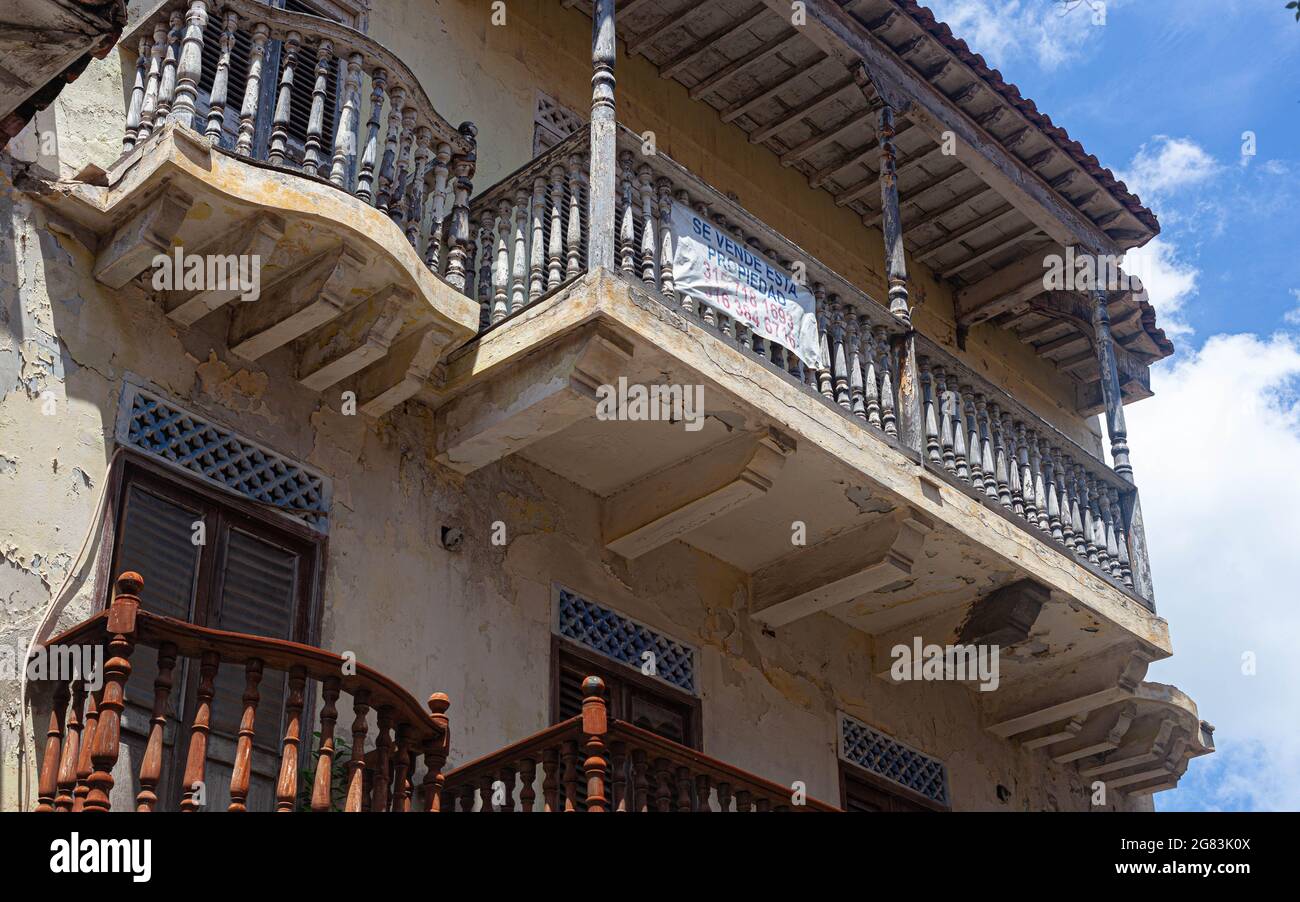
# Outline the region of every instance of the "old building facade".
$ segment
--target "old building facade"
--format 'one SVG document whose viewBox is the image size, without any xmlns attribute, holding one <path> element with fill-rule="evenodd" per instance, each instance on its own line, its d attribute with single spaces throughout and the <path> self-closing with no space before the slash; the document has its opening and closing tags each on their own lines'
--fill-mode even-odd
<svg viewBox="0 0 1300 902">
<path fill-rule="evenodd" d="M 1180 690 L 1144 680 L 1148 664 L 1173 653 L 1147 564 L 1137 489 L 1155 449 L 1128 450 L 1122 407 L 1149 396 L 1148 366 L 1173 353 L 1138 283 L 1045 285 L 1049 262 L 1114 259 L 1158 233 L 1156 218 L 1082 148 L 913 0 L 507 0 L 174 0 L 132 4 L 117 48 L 89 65 L 4 151 L 0 443 L 1 638 L 13 663 L 46 649 L 52 672 L 2 682 L 4 808 L 578 807 L 1141 810 L 1213 747 L 1212 730 Z M 53 674 L 56 648 L 102 649 L 97 681 Z M 972 673 L 923 666 L 933 647 L 971 650 Z"/>
</svg>

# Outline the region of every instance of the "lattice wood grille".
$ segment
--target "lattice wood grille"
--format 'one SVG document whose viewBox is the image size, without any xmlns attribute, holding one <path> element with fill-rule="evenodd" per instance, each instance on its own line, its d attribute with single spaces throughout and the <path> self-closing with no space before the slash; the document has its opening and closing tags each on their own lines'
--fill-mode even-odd
<svg viewBox="0 0 1300 902">
<path fill-rule="evenodd" d="M 119 418 L 117 440 L 123 444 L 145 452 L 226 489 L 277 508 L 320 531 L 327 531 L 331 491 L 328 479 L 301 464 L 218 425 L 140 386 L 128 386 Z"/>
<path fill-rule="evenodd" d="M 613 660 L 642 671 L 644 651 L 654 653 L 655 671 L 654 676 L 673 686 L 696 695 L 696 662 L 694 649 L 616 612 L 588 600 L 567 589 L 559 588 L 556 630 L 560 636 L 572 640 Z"/>
<path fill-rule="evenodd" d="M 941 761 L 908 746 L 872 727 L 845 714 L 840 715 L 840 758 L 872 773 L 897 783 L 945 806 L 949 804 L 947 771 Z"/>
</svg>

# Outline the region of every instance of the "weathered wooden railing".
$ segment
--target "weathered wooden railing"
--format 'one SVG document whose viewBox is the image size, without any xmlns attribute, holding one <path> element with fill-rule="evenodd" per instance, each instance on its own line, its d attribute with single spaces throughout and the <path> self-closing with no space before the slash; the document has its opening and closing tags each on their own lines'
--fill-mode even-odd
<svg viewBox="0 0 1300 902">
<path fill-rule="evenodd" d="M 469 200 L 476 161 L 476 130 L 471 122 L 454 129 L 434 108 L 414 73 L 393 53 L 360 32 L 332 20 L 271 7 L 256 0 L 187 0 L 162 6 L 138 26 L 138 59 L 126 117 L 124 153 L 144 143 L 169 120 L 202 131 L 216 147 L 336 186 L 389 215 L 433 271 L 459 290 L 465 290 Z M 300 150 L 290 137 L 295 80 L 312 79 L 310 111 Z M 248 60 L 242 97 L 230 97 L 233 52 L 238 38 L 248 35 Z M 277 80 L 273 110 L 261 108 L 263 78 Z M 326 121 L 327 96 L 337 80 L 338 121 Z M 200 92 L 205 52 L 216 63 L 208 91 Z M 279 72 L 266 71 L 273 47 L 278 49 Z M 310 71 L 298 72 L 300 60 L 314 63 Z M 369 85 L 368 104 L 363 97 L 363 84 Z M 332 124 L 332 147 L 326 141 Z"/>
<path fill-rule="evenodd" d="M 688 316 L 718 331 L 725 339 L 758 356 L 832 400 L 853 404 L 854 381 L 849 373 L 863 371 L 862 358 L 872 358 L 876 397 L 890 415 L 873 418 L 873 425 L 893 432 L 893 365 L 884 352 L 890 336 L 903 328 L 880 304 L 720 192 L 661 152 L 647 153 L 641 137 L 621 126 L 618 133 L 619 195 L 615 238 L 621 273 L 642 284 Z M 524 309 L 587 270 L 589 133 L 583 128 L 473 199 L 470 209 L 482 327 L 487 328 Z M 792 350 L 764 339 L 719 308 L 675 290 L 673 259 L 676 242 L 672 221 L 673 204 L 684 205 L 732 234 L 737 234 L 747 247 L 800 276 L 816 298 L 823 369 L 806 368 Z M 862 409 L 872 392 L 865 377 L 859 376 Z"/>
<path fill-rule="evenodd" d="M 335 749 L 336 702 L 341 692 L 351 696 L 354 719 L 344 811 L 437 810 L 444 763 L 448 753 L 447 696 L 431 695 L 428 714 L 402 687 L 372 669 L 322 649 L 290 642 L 206 628 L 141 610 L 139 596 L 144 579 L 130 571 L 119 577 L 109 608 L 47 642 L 47 646 L 104 646 L 102 688 L 90 693 L 82 681 L 61 682 L 56 685 L 39 777 L 37 811 L 108 811 L 121 741 L 121 720 L 134 649 L 142 645 L 159 651 L 147 745 L 139 766 L 135 811 L 149 812 L 158 806 L 168 708 L 178 662 L 193 658 L 201 663 L 182 783 L 181 811 L 197 811 L 202 803 L 196 787 L 203 786 L 214 705 L 214 682 L 221 667 L 241 667 L 245 682 L 228 811 L 246 811 L 252 769 L 259 686 L 272 670 L 287 674 L 289 688 L 275 797 L 276 812 L 295 811 L 307 680 L 320 682 L 322 705 L 317 717 L 320 739 L 310 798 L 312 811 L 330 811 Z M 377 715 L 376 749 L 367 756 L 368 714 L 373 709 Z M 413 782 L 417 754 L 423 754 L 426 771 L 417 795 Z"/>
<path fill-rule="evenodd" d="M 1001 509 L 1022 526 L 1051 541 L 1107 579 L 1137 593 L 1149 605 L 1150 580 L 1146 565 L 1145 536 L 1132 522 L 1136 489 L 1101 460 L 931 341 L 919 337 L 917 348 L 924 412 L 924 458 L 930 469 L 945 473 Z"/>
<path fill-rule="evenodd" d="M 445 775 L 441 811 L 538 811 L 833 811 L 838 809 L 671 741 L 626 722 L 607 719 L 604 681 L 592 676 L 583 681 L 583 713 L 506 748 L 459 767 Z"/>
</svg>

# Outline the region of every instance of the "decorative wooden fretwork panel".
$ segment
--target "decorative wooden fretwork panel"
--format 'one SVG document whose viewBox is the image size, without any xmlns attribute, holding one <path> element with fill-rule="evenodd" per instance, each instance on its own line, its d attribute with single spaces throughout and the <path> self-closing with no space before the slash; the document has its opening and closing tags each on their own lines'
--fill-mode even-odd
<svg viewBox="0 0 1300 902">
<path fill-rule="evenodd" d="M 556 631 L 558 635 L 591 649 L 613 660 L 642 671 L 646 650 L 654 654 L 655 676 L 668 684 L 692 694 L 696 694 L 695 652 L 693 648 L 641 624 L 617 612 L 594 603 L 567 589 L 558 587 Z"/>
<path fill-rule="evenodd" d="M 949 804 L 946 767 L 941 761 L 908 746 L 872 727 L 845 714 L 840 714 L 839 754 L 842 759 L 863 769 L 912 790 L 935 802 L 945 806 Z"/>
<path fill-rule="evenodd" d="M 119 416 L 117 440 L 228 490 L 272 506 L 323 532 L 327 531 L 331 488 L 326 478 L 299 463 L 216 424 L 208 418 L 189 411 L 155 393 L 136 385 L 128 385 Z"/>
<path fill-rule="evenodd" d="M 554 146 L 585 125 L 585 121 L 574 112 L 561 105 L 548 95 L 539 91 L 535 108 L 533 154 L 535 156 Z"/>
</svg>

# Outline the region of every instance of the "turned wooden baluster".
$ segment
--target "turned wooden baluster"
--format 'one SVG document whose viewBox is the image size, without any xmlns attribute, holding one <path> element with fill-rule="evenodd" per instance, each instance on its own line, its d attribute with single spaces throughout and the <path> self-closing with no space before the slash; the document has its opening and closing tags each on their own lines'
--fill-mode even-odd
<svg viewBox="0 0 1300 902">
<path fill-rule="evenodd" d="M 634 749 L 631 756 L 632 776 L 632 794 L 631 811 L 636 812 L 643 812 L 648 810 L 649 787 L 648 765 L 645 752 L 641 749 Z"/>
<path fill-rule="evenodd" d="M 567 812 L 577 811 L 578 765 L 578 743 L 574 741 L 565 741 L 562 747 L 562 773 L 561 778 L 564 788 L 564 803 L 563 810 Z"/>
<path fill-rule="evenodd" d="M 719 807 L 719 811 L 724 812 L 730 812 L 732 800 L 732 787 L 730 783 L 725 781 L 721 781 L 716 785 L 716 790 Z"/>
<path fill-rule="evenodd" d="M 184 31 L 181 40 L 176 75 L 175 98 L 173 105 L 172 116 L 183 127 L 192 127 L 201 74 L 204 31 L 208 22 L 207 3 L 202 0 L 191 0 L 185 19 Z"/>
<path fill-rule="evenodd" d="M 544 772 L 542 787 L 543 799 L 543 812 L 555 812 L 561 810 L 559 796 L 560 753 L 557 746 L 543 750 L 542 756 Z"/>
<path fill-rule="evenodd" d="M 209 108 L 206 119 L 205 135 L 212 144 L 220 144 L 224 128 L 225 111 L 228 103 L 230 64 L 238 27 L 238 15 L 229 11 L 224 17 L 224 26 L 219 41 L 219 55 L 209 100 Z"/>
<path fill-rule="evenodd" d="M 170 13 L 167 29 L 164 36 L 165 50 L 162 65 L 155 119 L 155 128 L 161 128 L 170 114 L 175 96 L 177 69 L 181 38 L 183 33 L 182 26 L 184 19 L 180 11 Z M 158 32 L 154 31 L 156 40 Z"/>
<path fill-rule="evenodd" d="M 634 156 L 631 151 L 625 150 L 619 154 L 619 188 L 618 203 L 621 210 L 619 233 L 619 245 L 620 267 L 622 274 L 631 280 L 636 274 L 635 258 L 636 246 L 635 240 L 634 165 Z"/>
<path fill-rule="evenodd" d="M 73 811 L 77 781 L 77 762 L 80 757 L 84 719 L 83 711 L 87 694 L 84 680 L 73 681 L 71 693 L 71 704 L 68 710 L 64 732 L 64 739 L 57 777 L 57 792 L 53 804 L 55 811 L 68 812 Z"/>
<path fill-rule="evenodd" d="M 527 209 L 529 201 L 529 193 L 521 187 L 515 191 L 511 227 L 512 263 L 510 273 L 510 309 L 512 313 L 523 309 L 527 302 L 528 257 L 527 250 Z"/>
<path fill-rule="evenodd" d="M 1028 471 L 1026 483 L 1026 493 L 1032 485 L 1033 504 L 1029 504 L 1027 499 L 1027 512 L 1030 524 L 1045 531 L 1048 523 L 1047 506 L 1041 470 L 1042 466 L 1040 446 L 1037 434 L 1031 429 L 1027 429 L 1025 438 L 1028 448 Z"/>
<path fill-rule="evenodd" d="M 289 31 L 281 43 L 281 71 L 276 104 L 274 108 L 271 134 L 268 155 L 268 162 L 275 166 L 283 166 L 288 152 L 288 133 L 291 116 L 292 89 L 301 45 L 301 35 L 295 31 Z"/>
<path fill-rule="evenodd" d="M 513 213 L 511 203 L 504 198 L 498 202 L 496 222 L 495 251 L 495 262 L 492 273 L 493 295 L 492 320 L 494 324 L 506 318 L 511 313 L 509 293 L 510 261 L 509 231 L 513 222 Z"/>
<path fill-rule="evenodd" d="M 684 766 L 679 766 L 676 770 L 676 786 L 677 792 L 676 807 L 678 812 L 688 812 L 693 810 L 692 781 L 689 769 Z"/>
<path fill-rule="evenodd" d="M 440 141 L 434 151 L 425 179 L 426 198 L 430 201 L 430 217 L 429 238 L 425 255 L 425 264 L 435 273 L 442 272 L 450 233 L 446 226 L 450 219 L 451 212 L 448 208 L 447 195 L 450 171 L 451 145 Z"/>
<path fill-rule="evenodd" d="M 536 792 L 534 788 L 537 766 L 536 760 L 532 758 L 523 758 L 517 764 L 520 781 L 520 812 L 533 812 L 536 798 Z"/>
<path fill-rule="evenodd" d="M 577 277 L 582 270 L 581 255 L 583 206 L 581 201 L 582 185 L 582 169 L 585 162 L 584 158 L 578 155 L 571 155 L 568 160 L 569 208 L 566 237 L 566 278 L 571 279 Z"/>
<path fill-rule="evenodd" d="M 470 148 L 465 152 L 453 154 L 451 160 L 450 202 L 451 206 L 446 272 L 446 279 L 451 286 L 473 296 L 466 273 L 473 268 L 474 246 L 472 241 L 469 214 L 469 203 L 473 188 L 473 178 L 476 173 L 477 161 L 477 128 L 473 122 L 465 121 L 458 126 L 458 131 Z"/>
<path fill-rule="evenodd" d="M 1050 535 L 1058 541 L 1063 541 L 1063 531 L 1061 519 L 1061 509 L 1055 476 L 1055 470 L 1057 466 L 1056 459 L 1060 449 L 1045 444 L 1043 448 L 1044 474 L 1048 503 L 1048 514 Z"/>
<path fill-rule="evenodd" d="M 893 437 L 898 436 L 892 361 L 888 329 L 883 326 L 875 327 L 876 348 L 879 355 L 881 414 L 882 429 L 886 435 Z"/>
<path fill-rule="evenodd" d="M 378 188 L 375 207 L 387 213 L 394 198 L 396 167 L 402 133 L 402 112 L 407 96 L 407 91 L 402 85 L 394 85 L 389 96 L 390 104 L 384 150 L 378 173 Z"/>
<path fill-rule="evenodd" d="M 1098 563 L 1098 557 L 1096 541 L 1096 535 L 1091 502 L 1091 489 L 1087 472 L 1081 464 L 1077 470 L 1078 484 L 1083 526 L 1083 545 L 1084 555 L 1087 561 L 1094 564 Z"/>
<path fill-rule="evenodd" d="M 565 172 L 562 166 L 557 165 L 552 167 L 549 173 L 549 188 L 550 220 L 549 239 L 547 253 L 547 291 L 553 289 L 560 285 L 564 278 L 563 267 L 564 259 L 563 215 L 565 206 L 564 187 Z"/>
<path fill-rule="evenodd" d="M 1004 430 L 1003 417 L 1000 406 L 994 403 L 989 405 L 989 426 L 993 437 L 994 451 L 994 473 L 998 499 L 1004 508 L 1012 509 L 1011 485 L 1008 470 L 1007 432 Z"/>
<path fill-rule="evenodd" d="M 864 317 L 860 321 L 860 336 L 863 352 L 864 374 L 864 401 L 865 417 L 869 425 L 878 429 L 882 428 L 881 408 L 879 386 L 879 373 L 876 361 L 875 341 L 869 320 Z"/>
<path fill-rule="evenodd" d="M 611 805 L 614 812 L 628 812 L 627 791 L 627 774 L 628 758 L 626 744 L 620 740 L 610 744 L 611 755 L 609 760 L 612 768 L 610 780 L 612 787 Z"/>
<path fill-rule="evenodd" d="M 311 105 L 304 147 L 302 170 L 304 174 L 315 177 L 318 173 L 323 159 L 322 144 L 324 124 L 324 111 L 328 90 L 328 82 L 333 62 L 333 43 L 328 40 L 321 40 L 318 44 Z"/>
<path fill-rule="evenodd" d="M 658 241 L 656 227 L 656 202 L 652 171 L 648 165 L 644 164 L 638 168 L 638 188 L 641 205 L 642 228 L 641 245 L 641 277 L 644 284 L 653 290 L 657 285 L 656 268 L 656 255 L 658 248 Z"/>
<path fill-rule="evenodd" d="M 91 758 L 91 753 L 98 724 L 98 706 L 102 695 L 102 690 L 87 693 L 85 705 L 85 718 L 81 746 L 77 759 L 76 770 L 76 781 L 74 785 L 72 812 L 79 812 L 85 810 L 85 802 L 89 792 L 89 779 L 93 769 Z"/>
<path fill-rule="evenodd" d="M 660 226 L 659 262 L 660 292 L 671 301 L 677 301 L 674 268 L 674 239 L 672 217 L 672 184 L 668 178 L 660 178 L 656 184 L 658 195 L 658 211 Z"/>
<path fill-rule="evenodd" d="M 497 781 L 489 774 L 484 774 L 479 779 L 479 796 L 481 803 L 479 809 L 480 813 L 496 813 L 497 807 L 495 796 L 495 786 Z"/>
<path fill-rule="evenodd" d="M 204 784 L 206 770 L 208 739 L 210 731 L 215 678 L 220 665 L 220 655 L 213 650 L 202 653 L 199 684 L 196 693 L 196 707 L 190 728 L 190 738 L 182 781 L 183 796 L 180 805 L 182 812 L 194 813 L 206 804 L 206 788 Z"/>
<path fill-rule="evenodd" d="M 161 777 L 164 738 L 169 700 L 173 685 L 173 673 L 177 656 L 177 648 L 173 643 L 165 642 L 158 648 L 157 673 L 154 683 L 154 696 L 150 722 L 150 729 L 144 755 L 139 768 L 140 789 L 136 797 L 136 812 L 153 812 L 158 802 L 157 790 Z"/>
<path fill-rule="evenodd" d="M 1024 508 L 1024 515 L 1027 522 L 1032 525 L 1036 525 L 1038 521 L 1037 506 L 1037 497 L 1034 491 L 1034 483 L 1029 434 L 1024 422 L 1016 422 L 1016 442 L 1018 454 L 1018 465 L 1021 472 L 1021 486 Z"/>
<path fill-rule="evenodd" d="M 832 371 L 835 401 L 842 409 L 850 410 L 850 400 L 845 343 L 846 332 L 844 307 L 837 295 L 831 294 L 828 300 L 830 310 L 832 361 Z"/>
<path fill-rule="evenodd" d="M 1114 524 L 1115 539 L 1117 548 L 1118 578 L 1129 588 L 1133 587 L 1131 560 L 1128 543 L 1127 531 L 1124 521 L 1125 516 L 1118 489 L 1112 487 L 1109 491 Z"/>
<path fill-rule="evenodd" d="M 936 412 L 937 384 L 928 358 L 922 357 L 917 361 L 922 382 L 922 394 L 924 406 L 923 427 L 927 459 L 932 465 L 941 466 L 943 462 L 941 442 L 939 433 L 938 416 Z"/>
<path fill-rule="evenodd" d="M 1094 543 L 1096 550 L 1097 564 L 1104 570 L 1109 570 L 1109 553 L 1106 537 L 1106 529 L 1102 518 L 1100 501 L 1101 483 L 1092 473 L 1086 473 L 1086 478 L 1089 486 L 1094 535 Z"/>
<path fill-rule="evenodd" d="M 410 812 L 411 785 L 408 779 L 408 775 L 411 769 L 411 748 L 412 742 L 410 734 L 411 726 L 408 722 L 398 722 L 396 729 L 395 753 L 393 762 L 392 799 L 390 806 L 391 811 L 397 813 Z"/>
<path fill-rule="evenodd" d="M 161 127 L 162 119 L 158 115 L 158 104 L 163 62 L 167 44 L 167 25 L 160 22 L 155 27 L 150 45 L 150 56 L 145 91 L 142 101 L 141 115 L 138 133 L 138 143 L 143 143 L 155 129 Z"/>
<path fill-rule="evenodd" d="M 970 473 L 969 480 L 972 487 L 982 493 L 984 486 L 984 473 L 982 467 L 982 442 L 976 417 L 974 389 L 968 384 L 962 384 L 960 388 L 963 404 L 961 419 L 966 434 L 967 458 Z"/>
<path fill-rule="evenodd" d="M 1070 546 L 1075 555 L 1081 558 L 1086 558 L 1087 553 L 1080 499 L 1081 495 L 1081 479 L 1082 467 L 1079 463 L 1071 461 L 1067 467 L 1067 475 L 1070 493 L 1070 517 L 1072 529 L 1072 539 Z"/>
<path fill-rule="evenodd" d="M 413 106 L 408 105 L 403 107 L 401 119 L 401 133 L 396 160 L 396 175 L 390 187 L 389 207 L 387 211 L 391 219 L 400 225 L 404 220 L 409 204 L 407 192 L 412 174 L 412 150 L 415 140 L 416 111 Z"/>
<path fill-rule="evenodd" d="M 335 134 L 332 160 L 329 178 L 332 184 L 347 188 L 349 170 L 355 157 L 355 133 L 358 125 L 363 57 L 358 53 L 353 53 L 348 56 L 344 81 L 343 102 Z"/>
<path fill-rule="evenodd" d="M 741 812 L 747 812 L 752 810 L 752 793 L 748 790 L 742 789 L 735 792 L 736 806 L 736 811 Z"/>
<path fill-rule="evenodd" d="M 467 782 L 460 787 L 459 796 L 460 810 L 464 812 L 472 812 L 474 809 L 474 803 L 477 790 L 475 786 L 471 783 Z M 489 800 L 485 797 L 485 802 L 486 807 L 480 810 L 491 810 L 490 804 L 486 804 Z"/>
<path fill-rule="evenodd" d="M 948 394 L 945 369 L 941 366 L 934 366 L 932 372 L 934 391 L 933 403 L 936 411 L 939 434 L 940 451 L 942 464 L 949 473 L 956 474 L 956 460 L 954 446 L 954 437 L 952 427 L 951 400 Z"/>
<path fill-rule="evenodd" d="M 247 801 L 251 783 L 253 744 L 255 737 L 257 707 L 260 701 L 259 686 L 264 674 L 264 662 L 258 659 L 250 659 L 245 664 L 245 688 L 241 699 L 242 705 L 241 719 L 239 725 L 234 763 L 230 783 L 230 802 L 227 811 L 239 813 L 247 811 Z"/>
<path fill-rule="evenodd" d="M 1002 417 L 1002 434 L 1006 449 L 1006 458 L 1008 473 L 1008 482 L 1011 499 L 1011 506 L 1014 513 L 1019 517 L 1024 517 L 1024 499 L 1022 487 L 1018 453 L 1018 445 L 1015 425 L 1012 416 L 1009 412 L 1004 411 Z"/>
<path fill-rule="evenodd" d="M 64 739 L 68 705 L 71 693 L 69 683 L 61 680 L 55 687 L 48 723 L 46 743 L 38 777 L 38 801 L 35 812 L 54 812 L 57 794 L 59 771 L 62 758 L 62 746 Z"/>
<path fill-rule="evenodd" d="M 954 463 L 958 478 L 967 483 L 973 481 L 967 450 L 967 432 L 964 413 L 965 405 L 963 394 L 967 387 L 958 384 L 958 378 L 955 374 L 949 388 L 951 399 L 949 406 L 949 414 L 954 434 Z"/>
<path fill-rule="evenodd" d="M 298 780 L 299 747 L 301 739 L 301 724 L 304 705 L 304 687 L 306 679 L 306 669 L 298 664 L 289 670 L 289 690 L 286 706 L 286 727 L 281 746 L 281 763 L 277 782 L 275 812 L 280 813 L 292 813 L 296 803 Z"/>
<path fill-rule="evenodd" d="M 407 184 L 400 222 L 408 241 L 418 253 L 421 227 L 423 218 L 424 188 L 428 164 L 433 154 L 432 143 L 432 130 L 425 126 L 415 129 L 415 149 L 413 153 L 413 166 Z"/>
<path fill-rule="evenodd" d="M 1099 478 L 1098 483 L 1098 501 L 1101 513 L 1102 529 L 1105 541 L 1106 557 L 1102 568 L 1107 571 L 1114 577 L 1118 578 L 1119 572 L 1118 549 L 1110 503 L 1109 489 Z"/>
<path fill-rule="evenodd" d="M 582 728 L 586 755 L 583 765 L 586 782 L 586 811 L 591 812 L 603 812 L 607 810 L 607 798 L 605 792 L 605 776 L 607 767 L 605 737 L 607 729 L 607 716 L 605 698 L 605 685 L 599 677 L 589 676 L 583 682 Z"/>
<path fill-rule="evenodd" d="M 755 810 L 758 812 L 769 812 L 772 808 L 771 799 L 764 797 L 760 797 L 755 802 Z"/>
<path fill-rule="evenodd" d="M 545 291 L 546 264 L 545 231 L 547 181 L 541 174 L 533 178 L 533 188 L 530 207 L 529 277 L 528 304 L 536 302 Z"/>
<path fill-rule="evenodd" d="M 358 198 L 371 204 L 374 200 L 375 169 L 378 156 L 378 136 L 387 82 L 387 72 L 383 69 L 375 69 L 371 74 L 371 83 L 372 87 L 366 133 L 366 139 L 359 166 L 355 193 Z"/>
<path fill-rule="evenodd" d="M 712 782 L 711 777 L 707 774 L 699 774 L 696 778 L 696 807 L 693 809 L 700 812 L 712 812 L 710 801 L 712 791 Z"/>
<path fill-rule="evenodd" d="M 996 501 L 999 496 L 998 484 L 996 476 L 991 431 L 987 401 L 983 394 L 977 394 L 975 400 L 976 428 L 980 436 L 980 449 L 981 471 L 983 475 L 983 490 L 986 497 Z"/>
<path fill-rule="evenodd" d="M 244 95 L 240 112 L 240 123 L 235 148 L 236 153 L 247 156 L 252 156 L 260 91 L 260 85 L 269 34 L 269 27 L 263 23 L 258 23 L 253 27 L 249 64 Z"/>
<path fill-rule="evenodd" d="M 140 139 L 140 130 L 151 46 L 150 38 L 142 35 L 137 44 L 138 52 L 133 85 L 126 118 L 126 124 L 123 141 L 123 154 L 131 151 Z"/>
<path fill-rule="evenodd" d="M 846 338 L 849 358 L 848 363 L 850 410 L 853 416 L 861 420 L 866 420 L 866 411 L 864 401 L 864 387 L 862 371 L 862 361 L 861 338 L 859 330 L 859 318 L 850 306 L 846 324 Z"/>
<path fill-rule="evenodd" d="M 91 762 L 93 769 L 88 778 L 89 789 L 84 802 L 85 811 L 109 811 L 110 797 L 114 782 L 112 772 L 119 756 L 120 723 L 125 701 L 125 687 L 132 670 L 130 659 L 134 646 L 137 613 L 140 606 L 139 596 L 144 581 L 136 572 L 125 572 L 118 578 L 105 627 L 108 634 L 107 659 L 103 666 L 103 687 L 98 706 L 98 721 L 91 747 Z"/>
<path fill-rule="evenodd" d="M 387 811 L 389 804 L 389 788 L 391 779 L 390 760 L 393 741 L 391 734 L 393 707 L 389 705 L 382 705 L 378 708 L 377 717 L 376 756 L 369 810 L 373 812 Z"/>
<path fill-rule="evenodd" d="M 368 732 L 367 716 L 369 711 L 369 690 L 359 689 L 353 694 L 353 710 L 355 715 L 352 727 L 352 745 L 349 763 L 348 788 L 344 809 L 347 812 L 361 812 L 363 803 L 365 772 L 365 745 Z"/>
<path fill-rule="evenodd" d="M 672 803 L 671 762 L 664 758 L 656 758 L 654 764 L 654 771 L 656 780 L 655 787 L 655 809 L 661 812 L 667 812 L 671 810 Z"/>
<path fill-rule="evenodd" d="M 320 737 L 316 769 L 314 775 L 310 806 L 312 811 L 322 812 L 332 810 L 332 793 L 333 765 L 335 753 L 335 732 L 337 717 L 337 700 L 340 693 L 340 681 L 338 677 L 332 676 L 325 679 L 322 684 L 322 706 L 320 714 Z"/>
<path fill-rule="evenodd" d="M 1072 465 L 1070 459 L 1058 448 L 1054 448 L 1053 452 L 1056 462 L 1056 466 L 1054 472 L 1056 484 L 1056 491 L 1059 502 L 1061 529 L 1061 539 L 1065 546 L 1072 551 L 1074 547 L 1074 536 L 1071 512 L 1070 482 L 1068 478 Z"/>
<path fill-rule="evenodd" d="M 427 701 L 431 720 L 440 733 L 439 737 L 427 739 L 424 746 L 424 760 L 426 771 L 423 783 L 425 794 L 424 803 L 427 811 L 436 812 L 441 810 L 445 781 L 443 770 L 449 754 L 450 737 L 449 732 L 449 720 L 446 713 L 450 705 L 448 695 L 439 692 L 431 695 Z"/>
<path fill-rule="evenodd" d="M 815 283 L 813 289 L 816 317 L 820 346 L 819 350 L 822 366 L 815 370 L 816 383 L 815 387 L 822 396 L 829 400 L 834 400 L 831 347 L 831 314 L 828 307 L 825 287 L 820 283 Z"/>
<path fill-rule="evenodd" d="M 493 274 L 495 270 L 496 250 L 496 226 L 494 213 L 490 207 L 483 209 L 479 215 L 479 238 L 478 243 L 480 255 L 477 288 L 480 307 L 480 327 L 485 328 L 493 322 L 494 304 L 494 295 Z"/>
</svg>

